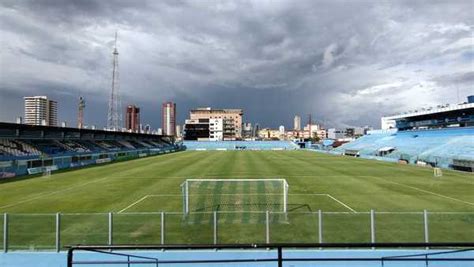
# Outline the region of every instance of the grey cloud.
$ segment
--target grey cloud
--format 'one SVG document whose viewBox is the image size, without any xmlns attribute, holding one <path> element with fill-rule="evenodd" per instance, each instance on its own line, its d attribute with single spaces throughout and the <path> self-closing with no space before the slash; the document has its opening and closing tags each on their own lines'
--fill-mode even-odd
<svg viewBox="0 0 474 267">
<path fill-rule="evenodd" d="M 77 95 L 85 93 L 90 102 L 86 109 L 96 115 L 89 117 L 91 123 L 104 125 L 111 68 L 111 51 L 114 30 L 119 32 L 119 55 L 121 89 L 124 105 L 134 103 L 142 105 L 144 120 L 156 127 L 160 126 L 159 105 L 161 101 L 172 100 L 178 103 L 179 118 L 182 123 L 188 110 L 196 106 L 243 107 L 248 121 L 270 126 L 289 125 L 294 114 L 312 114 L 318 120 L 326 122 L 329 126 L 363 124 L 378 126 L 379 116 L 416 105 L 455 101 L 448 89 L 455 83 L 465 95 L 472 92 L 472 57 L 464 56 L 471 49 L 458 42 L 473 37 L 474 18 L 471 13 L 474 3 L 467 1 L 403 1 L 390 2 L 368 1 L 117 1 L 3 1 L 0 5 L 0 34 L 7 37 L 0 43 L 0 98 L 14 100 L 13 95 L 19 96 L 15 103 L 21 107 L 21 96 L 26 93 L 52 94 L 72 110 L 62 109 L 64 120 L 75 121 L 73 107 Z M 21 109 L 5 109 L 1 106 L 2 120 L 13 120 Z M 409 99 L 429 92 L 436 92 L 423 100 L 427 103 L 417 103 Z M 397 84 L 390 90 L 371 90 L 388 84 Z"/>
<path fill-rule="evenodd" d="M 433 80 L 442 85 L 454 85 L 467 84 L 472 86 L 474 83 L 474 71 L 469 71 L 471 72 L 454 73 L 452 74 L 439 76 L 433 79 Z"/>
</svg>

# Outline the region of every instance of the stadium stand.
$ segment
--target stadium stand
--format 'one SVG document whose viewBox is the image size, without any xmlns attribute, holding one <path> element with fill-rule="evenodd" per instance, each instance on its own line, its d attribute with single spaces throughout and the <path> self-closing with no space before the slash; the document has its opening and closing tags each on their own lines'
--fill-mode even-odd
<svg viewBox="0 0 474 267">
<path fill-rule="evenodd" d="M 4 155 L 9 155 L 18 157 L 25 156 L 38 156 L 42 153 L 35 148 L 27 144 L 20 141 L 17 141 L 5 139 L 0 139 L 0 150 L 3 156 Z"/>
<path fill-rule="evenodd" d="M 173 152 L 184 149 L 181 145 L 175 143 L 172 137 L 164 136 L 82 129 L 39 126 L 5 123 L 0 123 L 0 178 L 7 178 L 21 175 L 42 173 L 46 170 L 56 170 L 108 162 L 116 160 L 121 160 Z"/>
<path fill-rule="evenodd" d="M 375 158 L 390 161 L 403 161 L 410 164 L 427 165 L 435 167 L 450 168 L 462 170 L 472 171 L 474 164 L 474 128 L 470 127 L 464 127 L 460 128 L 452 128 L 421 130 L 399 131 L 395 130 L 379 131 L 372 131 L 367 135 L 334 149 L 334 151 L 342 154 L 366 158 Z"/>
<path fill-rule="evenodd" d="M 292 150 L 299 149 L 298 145 L 290 141 L 184 141 L 184 144 L 187 150 Z"/>
</svg>

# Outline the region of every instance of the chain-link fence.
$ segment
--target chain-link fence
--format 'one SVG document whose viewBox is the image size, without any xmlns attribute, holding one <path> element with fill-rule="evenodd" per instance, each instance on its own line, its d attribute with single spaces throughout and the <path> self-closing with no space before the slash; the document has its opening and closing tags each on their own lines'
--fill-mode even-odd
<svg viewBox="0 0 474 267">
<path fill-rule="evenodd" d="M 416 242 L 474 242 L 474 212 L 359 212 L 355 213 L 343 212 L 318 212 L 201 212 L 184 214 L 170 212 L 140 213 L 79 213 L 35 214 L 3 214 L 0 219 L 0 225 L 3 225 L 0 237 L 2 241 L 0 247 L 3 251 L 14 250 L 60 250 L 67 245 L 161 244 L 229 244 L 264 243 L 359 243 Z"/>
</svg>

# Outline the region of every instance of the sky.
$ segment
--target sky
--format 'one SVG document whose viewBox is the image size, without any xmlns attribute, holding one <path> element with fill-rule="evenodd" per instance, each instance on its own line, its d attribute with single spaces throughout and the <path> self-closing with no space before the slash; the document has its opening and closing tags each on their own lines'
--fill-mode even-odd
<svg viewBox="0 0 474 267">
<path fill-rule="evenodd" d="M 115 30 L 118 34 L 120 91 L 123 107 L 132 103 L 141 107 L 141 121 L 157 128 L 161 126 L 160 107 L 163 101 L 174 101 L 177 105 L 178 123 L 182 124 L 193 107 L 243 108 L 245 122 L 258 123 L 262 127 L 292 126 L 294 115 L 300 115 L 306 122 L 308 114 L 327 127 L 380 126 L 380 116 L 442 104 L 465 102 L 466 96 L 474 94 L 474 0 L 421 1 L 340 1 L 293 0 L 285 1 L 256 0 L 252 1 L 190 1 L 168 0 L 163 1 L 35 0 L 1 0 L 0 5 L 0 121 L 15 121 L 16 117 L 23 116 L 23 96 L 44 95 L 59 102 L 59 120 L 76 126 L 78 98 L 82 96 L 86 98 L 85 124 L 101 127 L 106 126 L 108 101 L 111 88 L 113 43 Z"/>
</svg>

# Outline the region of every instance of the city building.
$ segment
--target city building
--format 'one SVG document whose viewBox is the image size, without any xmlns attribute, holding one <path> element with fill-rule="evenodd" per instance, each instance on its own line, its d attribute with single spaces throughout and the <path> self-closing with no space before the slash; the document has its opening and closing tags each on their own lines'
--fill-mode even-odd
<svg viewBox="0 0 474 267">
<path fill-rule="evenodd" d="M 252 125 L 251 123 L 243 123 L 242 128 L 242 138 L 247 139 L 251 139 L 255 137 L 255 136 Z"/>
<path fill-rule="evenodd" d="M 210 119 L 209 122 L 209 141 L 220 141 L 224 140 L 224 119 Z"/>
<path fill-rule="evenodd" d="M 256 122 L 252 130 L 252 136 L 254 137 L 258 137 L 258 134 L 260 130 L 260 125 L 257 123 Z"/>
<path fill-rule="evenodd" d="M 279 131 L 280 135 L 285 135 L 285 127 L 282 125 L 279 126 Z"/>
<path fill-rule="evenodd" d="M 313 138 L 318 135 L 318 131 L 319 131 L 323 128 L 318 124 L 312 124 L 310 125 L 308 124 L 303 128 L 304 132 L 303 137 L 308 138 Z M 308 132 L 312 131 L 311 132 L 311 133 Z"/>
<path fill-rule="evenodd" d="M 242 123 L 243 109 L 213 109 L 209 107 L 205 108 L 200 108 L 194 109 L 190 111 L 190 120 L 196 120 L 207 119 L 208 121 L 212 119 L 223 119 L 223 140 L 237 140 L 242 138 Z"/>
<path fill-rule="evenodd" d="M 125 123 L 125 127 L 127 131 L 132 132 L 139 132 L 140 130 L 140 108 L 134 105 L 128 105 L 126 109 Z"/>
<path fill-rule="evenodd" d="M 258 131 L 258 137 L 264 140 L 280 140 L 281 136 L 280 130 L 272 129 L 268 128 L 264 128 Z"/>
<path fill-rule="evenodd" d="M 188 119 L 185 121 L 184 132 L 184 140 L 205 141 L 209 141 L 210 134 L 209 129 L 209 119 Z"/>
<path fill-rule="evenodd" d="M 182 126 L 178 124 L 177 126 L 176 124 L 176 130 L 175 134 L 176 132 L 176 137 L 178 138 L 182 138 Z"/>
<path fill-rule="evenodd" d="M 294 126 L 293 130 L 300 131 L 301 129 L 301 117 L 297 115 L 295 115 L 294 120 Z"/>
<path fill-rule="evenodd" d="M 327 137 L 330 139 L 336 139 L 334 140 L 340 139 L 344 139 L 345 137 L 345 131 L 336 129 L 335 128 L 331 128 L 327 130 Z"/>
<path fill-rule="evenodd" d="M 174 136 L 176 135 L 176 104 L 172 102 L 166 102 L 162 104 L 162 123 L 163 135 Z"/>
<path fill-rule="evenodd" d="M 49 99 L 45 96 L 34 96 L 30 97 L 24 97 L 24 120 L 25 124 L 34 125 L 53 126 L 57 126 L 58 122 L 57 111 L 57 102 Z"/>
<path fill-rule="evenodd" d="M 184 140 L 205 141 L 224 141 L 224 119 L 220 118 L 221 119 L 211 119 L 203 118 L 201 119 L 189 119 L 185 121 L 184 132 Z"/>
</svg>

